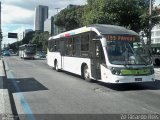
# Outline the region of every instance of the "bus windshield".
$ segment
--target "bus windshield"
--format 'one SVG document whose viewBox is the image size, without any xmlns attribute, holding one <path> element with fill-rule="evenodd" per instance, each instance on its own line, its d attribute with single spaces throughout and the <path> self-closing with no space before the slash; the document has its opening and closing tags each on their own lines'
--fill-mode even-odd
<svg viewBox="0 0 160 120">
<path fill-rule="evenodd" d="M 109 62 L 112 64 L 119 65 L 148 65 L 152 64 L 151 58 L 149 54 L 148 50 L 146 50 L 146 47 L 142 46 L 143 45 L 137 42 L 121 41 L 107 41 L 107 45 L 106 48 L 108 55 Z"/>
</svg>

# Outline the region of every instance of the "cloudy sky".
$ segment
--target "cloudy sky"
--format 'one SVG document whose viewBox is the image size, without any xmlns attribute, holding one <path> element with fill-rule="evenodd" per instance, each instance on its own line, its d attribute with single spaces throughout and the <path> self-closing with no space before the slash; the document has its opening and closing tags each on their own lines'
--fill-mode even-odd
<svg viewBox="0 0 160 120">
<path fill-rule="evenodd" d="M 34 19 L 35 11 L 35 7 L 39 5 L 44 5 L 49 6 L 49 16 L 56 14 L 57 10 L 54 8 L 60 8 L 60 10 L 61 10 L 67 6 L 67 5 L 72 4 L 79 5 L 83 5 L 87 3 L 86 0 L 1 0 L 2 8 L 1 12 L 1 16 L 2 24 L 1 22 L 2 27 L 2 31 L 4 36 L 5 36 L 3 40 L 3 44 L 11 43 L 16 41 L 16 39 L 7 38 L 7 33 L 10 32 L 21 32 L 25 29 L 33 29 Z M 160 4 L 160 0 L 156 0 L 156 4 Z"/>
<path fill-rule="evenodd" d="M 2 6 L 1 13 L 1 22 L 2 30 L 4 38 L 3 40 L 3 44 L 11 43 L 16 41 L 16 39 L 7 38 L 8 31 L 9 32 L 21 32 L 25 29 L 33 29 L 34 27 L 34 22 L 35 8 L 39 5 L 44 5 L 49 6 L 49 16 L 52 16 L 56 14 L 57 12 L 58 11 L 54 8 L 60 8 L 59 11 L 63 9 L 68 5 L 70 4 L 79 5 L 83 5 L 87 3 L 86 0 L 1 0 L 1 8 Z"/>
</svg>

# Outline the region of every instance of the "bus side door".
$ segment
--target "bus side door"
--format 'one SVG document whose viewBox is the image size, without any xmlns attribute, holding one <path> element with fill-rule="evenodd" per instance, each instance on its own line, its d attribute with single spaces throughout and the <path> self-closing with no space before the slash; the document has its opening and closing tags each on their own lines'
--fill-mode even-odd
<svg viewBox="0 0 160 120">
<path fill-rule="evenodd" d="M 92 77 L 96 79 L 96 80 L 101 79 L 100 64 L 100 58 L 101 54 L 100 50 L 101 52 L 100 48 L 101 50 L 100 45 L 100 41 L 95 40 L 97 41 L 92 41 L 92 50 L 93 54 L 92 52 L 91 63 L 91 69 Z"/>
</svg>

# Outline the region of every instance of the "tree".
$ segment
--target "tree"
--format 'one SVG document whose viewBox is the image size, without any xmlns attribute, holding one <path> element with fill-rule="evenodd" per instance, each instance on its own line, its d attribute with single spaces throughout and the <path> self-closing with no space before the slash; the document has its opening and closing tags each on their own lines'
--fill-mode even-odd
<svg viewBox="0 0 160 120">
<path fill-rule="evenodd" d="M 19 46 L 22 45 L 22 41 L 17 41 L 19 42 L 15 42 L 11 44 L 9 44 L 9 49 L 12 49 L 13 51 L 17 51 Z"/>
<path fill-rule="evenodd" d="M 47 51 L 48 44 L 48 40 L 50 36 L 48 31 L 46 31 L 41 34 L 42 40 L 42 47 L 43 45 L 42 49 L 43 51 Z"/>
<path fill-rule="evenodd" d="M 68 30 L 74 29 L 82 26 L 94 24 L 111 24 L 116 25 L 123 26 L 134 31 L 139 32 L 143 30 L 147 35 L 148 36 L 149 23 L 149 19 L 152 17 L 152 23 L 152 27 L 159 22 L 159 18 L 153 18 L 154 15 L 155 17 L 158 13 L 156 8 L 153 11 L 153 17 L 149 15 L 149 1 L 151 0 L 87 0 L 88 4 L 84 6 L 75 7 L 70 9 L 65 9 L 60 12 L 57 16 L 56 23 L 58 26 L 65 27 L 67 31 Z M 155 0 L 152 0 L 153 4 Z"/>
<path fill-rule="evenodd" d="M 55 24 L 58 26 L 63 27 L 67 30 L 69 30 L 77 28 L 82 26 L 82 18 L 84 7 L 85 6 L 75 6 L 71 8 L 66 8 L 59 13 L 56 17 Z"/>
<path fill-rule="evenodd" d="M 25 36 L 22 40 L 22 44 L 29 44 L 32 39 L 34 36 L 35 31 L 31 31 L 27 33 L 26 34 Z"/>
<path fill-rule="evenodd" d="M 30 43 L 35 44 L 37 44 L 37 48 L 38 50 L 42 50 L 46 51 L 47 49 L 47 45 L 49 36 L 49 32 L 35 31 L 35 32 L 32 39 Z"/>
<path fill-rule="evenodd" d="M 111 23 L 110 19 L 108 19 L 109 15 L 108 17 L 106 13 L 105 15 L 106 7 L 105 8 L 106 4 L 106 0 L 88 0 L 88 4 L 84 7 L 83 22 L 83 25 L 98 24 L 96 23 L 103 24 L 101 23 L 106 24 Z"/>
<path fill-rule="evenodd" d="M 88 5 L 85 7 L 83 19 L 84 20 L 83 23 L 84 25 L 100 23 L 107 24 L 111 24 L 123 26 L 127 28 L 131 29 L 137 32 L 147 28 L 148 30 L 149 14 L 149 0 L 88 0 Z M 156 21 L 154 21 L 154 24 L 158 22 Z"/>
<path fill-rule="evenodd" d="M 22 41 L 20 41 L 10 44 L 10 46 L 9 47 L 14 50 L 17 50 L 17 44 L 19 46 L 23 44 L 27 44 L 31 43 L 32 44 L 36 44 L 37 45 L 37 49 L 40 50 L 46 51 L 47 49 L 48 41 L 49 35 L 50 37 L 49 32 L 45 31 L 47 32 L 37 31 L 30 31 L 32 32 L 28 32 Z"/>
</svg>

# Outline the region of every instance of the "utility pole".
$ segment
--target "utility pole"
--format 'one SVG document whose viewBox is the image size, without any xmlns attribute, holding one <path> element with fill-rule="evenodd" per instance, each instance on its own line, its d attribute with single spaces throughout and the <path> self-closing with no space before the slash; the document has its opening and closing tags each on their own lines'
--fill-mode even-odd
<svg viewBox="0 0 160 120">
<path fill-rule="evenodd" d="M 1 24 L 1 1 L 0 4 L 0 57 L 2 53 L 1 50 L 2 52 L 1 47 L 2 37 Z"/>
<path fill-rule="evenodd" d="M 149 16 L 150 14 L 149 23 L 149 36 L 148 40 L 149 50 L 151 47 L 151 37 L 152 23 L 152 16 L 151 18 L 152 12 L 152 0 L 150 0 L 149 7 Z"/>
</svg>

